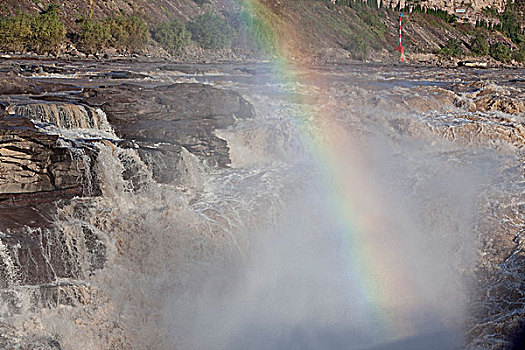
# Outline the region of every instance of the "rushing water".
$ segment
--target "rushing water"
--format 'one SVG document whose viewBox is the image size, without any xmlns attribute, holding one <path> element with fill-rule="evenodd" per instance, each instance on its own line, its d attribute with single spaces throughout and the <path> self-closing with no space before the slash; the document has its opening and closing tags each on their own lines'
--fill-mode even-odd
<svg viewBox="0 0 525 350">
<path fill-rule="evenodd" d="M 159 184 L 134 148 L 121 148 L 102 111 L 78 105 L 25 104 L 10 111 L 31 116 L 46 132 L 62 134 L 64 144 L 74 152 L 74 143 L 87 139 L 97 150 L 96 162 L 84 157 L 86 174 L 96 174 L 100 195 L 79 197 L 60 205 L 51 228 L 26 228 L 40 238 L 41 263 L 49 267 L 50 283 L 36 286 L 18 282 L 17 250 L 8 250 L 0 240 L 0 254 L 8 280 L 2 291 L 2 329 L 5 346 L 38 344 L 42 349 L 208 349 L 456 349 L 466 343 L 484 348 L 498 346 L 508 339 L 488 328 L 471 330 L 495 319 L 470 311 L 487 300 L 474 301 L 476 272 L 505 267 L 484 257 L 490 254 L 479 242 L 488 238 L 491 227 L 479 217 L 496 206 L 506 208 L 506 217 L 523 233 L 523 179 L 520 180 L 520 147 L 467 140 L 445 141 L 451 138 L 435 124 L 458 125 L 465 111 L 435 109 L 433 87 L 454 84 L 445 72 L 442 79 L 417 79 L 419 73 L 400 70 L 400 74 L 414 78 L 409 85 L 396 83 L 387 72 L 340 68 L 302 72 L 312 84 L 282 80 L 264 67 L 252 67 L 257 74 L 222 66 L 224 74 L 198 75 L 156 72 L 150 66 L 138 68 L 153 78 L 137 83 L 151 84 L 194 79 L 241 92 L 255 107 L 257 117 L 216 133 L 230 146 L 231 168 L 213 168 L 183 148 L 186 176 L 175 183 Z M 516 283 L 510 288 L 521 294 L 519 278 L 521 235 L 516 236 L 518 247 L 504 262 Z M 58 253 L 67 266 L 59 267 L 75 278 L 62 279 L 49 260 Z M 506 313 L 500 309 L 498 317 L 523 312 L 523 297 Z M 384 105 L 385 101 L 408 107 L 404 112 Z M 374 280 L 374 273 L 393 279 L 385 284 Z M 357 259 L 363 251 L 372 251 L 375 255 Z M 492 120 L 493 115 L 480 113 L 480 120 Z M 406 102 L 405 92 L 420 99 Z M 365 237 L 361 246 L 356 234 Z"/>
</svg>

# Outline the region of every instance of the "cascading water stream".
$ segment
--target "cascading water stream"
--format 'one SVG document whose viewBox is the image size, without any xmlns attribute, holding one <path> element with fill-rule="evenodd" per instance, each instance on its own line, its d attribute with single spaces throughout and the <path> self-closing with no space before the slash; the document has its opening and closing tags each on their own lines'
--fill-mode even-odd
<svg viewBox="0 0 525 350">
<path fill-rule="evenodd" d="M 55 102 L 43 103 L 38 103 L 24 103 L 11 106 L 7 109 L 10 114 L 17 114 L 29 117 L 35 122 L 48 123 L 53 125 L 60 129 L 92 129 L 112 133 L 113 129 L 108 122 L 105 114 L 101 109 L 70 103 L 59 103 Z"/>
</svg>

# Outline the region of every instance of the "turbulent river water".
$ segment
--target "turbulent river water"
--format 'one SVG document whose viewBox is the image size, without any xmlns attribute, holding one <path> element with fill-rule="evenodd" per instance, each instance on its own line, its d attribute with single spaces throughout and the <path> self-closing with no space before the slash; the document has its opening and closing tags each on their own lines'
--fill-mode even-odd
<svg viewBox="0 0 525 350">
<path fill-rule="evenodd" d="M 525 226 L 524 138 L 525 134 L 525 71 L 515 70 L 446 70 L 431 68 L 369 66 L 312 67 L 278 72 L 269 65 L 164 66 L 159 64 L 113 64 L 108 67 L 69 62 L 59 73 L 38 72 L 31 79 L 72 84 L 76 90 L 57 93 L 77 101 L 82 89 L 128 83 L 146 88 L 171 84 L 205 84 L 237 92 L 253 105 L 254 117 L 236 119 L 232 125 L 214 130 L 213 135 L 226 141 L 230 163 L 222 167 L 182 145 L 177 176 L 171 181 L 156 181 L 151 160 L 140 153 L 140 143 L 125 146 L 106 118 L 104 103 L 95 109 L 82 103 L 69 106 L 28 103 L 23 95 L 5 97 L 9 113 L 29 116 L 46 133 L 60 135 L 61 146 L 75 151 L 78 144 L 89 145 L 96 158 L 77 151 L 84 194 L 57 203 L 48 227 L 28 226 L 24 230 L 39 238 L 40 254 L 54 280 L 48 284 L 20 283 L 21 268 L 16 246 L 6 244 L 13 232 L 2 229 L 0 252 L 5 280 L 1 292 L 0 346 L 11 349 L 489 349 L 508 347 L 525 318 L 525 261 L 523 249 Z M 65 279 L 51 260 L 60 254 L 71 276 Z M 117 70 L 135 74 L 115 76 Z"/>
</svg>

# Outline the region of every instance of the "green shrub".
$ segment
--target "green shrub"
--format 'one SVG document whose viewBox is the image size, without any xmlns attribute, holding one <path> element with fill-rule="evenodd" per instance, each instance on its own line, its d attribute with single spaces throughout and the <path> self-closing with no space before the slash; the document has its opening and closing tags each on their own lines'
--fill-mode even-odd
<svg viewBox="0 0 525 350">
<path fill-rule="evenodd" d="M 79 49 L 87 53 L 95 53 L 108 47 L 112 47 L 120 51 L 129 53 L 139 51 L 143 49 L 148 40 L 149 36 L 148 26 L 140 18 L 133 16 L 120 15 L 107 18 L 100 21 L 96 21 L 91 19 L 81 19 L 76 43 Z"/>
<path fill-rule="evenodd" d="M 183 48 L 189 44 L 191 37 L 191 33 L 188 31 L 183 23 L 177 20 L 174 20 L 170 22 L 163 22 L 157 27 L 153 33 L 153 39 L 157 41 L 163 47 L 167 50 L 172 53 L 179 51 Z"/>
<path fill-rule="evenodd" d="M 454 23 L 457 21 L 457 17 L 453 14 L 449 14 L 447 11 L 440 9 L 434 9 L 431 8 L 427 9 L 427 14 L 432 15 L 438 18 L 440 18 L 444 20 L 449 23 Z"/>
<path fill-rule="evenodd" d="M 511 51 L 509 47 L 502 43 L 497 43 L 495 44 L 490 46 L 490 56 L 501 62 L 507 63 L 511 61 Z"/>
<path fill-rule="evenodd" d="M 0 20 L 0 49 L 8 51 L 19 51 L 32 50 L 38 53 L 44 53 L 57 52 L 61 43 L 64 41 L 66 32 L 65 25 L 60 19 L 59 6 L 52 4 L 43 12 L 37 15 L 23 13 L 13 16 L 5 17 Z"/>
<path fill-rule="evenodd" d="M 356 13 L 364 23 L 369 27 L 371 31 L 382 37 L 387 31 L 386 25 L 384 23 L 377 8 L 364 8 Z"/>
<path fill-rule="evenodd" d="M 358 32 L 350 37 L 349 45 L 345 45 L 344 48 L 352 53 L 352 57 L 358 60 L 365 61 L 369 56 L 370 48 L 366 37 L 363 32 Z"/>
<path fill-rule="evenodd" d="M 66 30 L 64 23 L 60 20 L 59 5 L 51 4 L 46 11 L 37 16 L 33 17 L 33 25 L 32 42 L 33 48 L 37 53 L 53 52 L 57 52 L 61 44 L 65 40 Z"/>
<path fill-rule="evenodd" d="M 103 24 L 109 28 L 110 35 L 109 44 L 112 47 L 116 48 L 118 50 L 130 53 L 139 51 L 144 48 L 148 40 L 149 34 L 149 30 L 147 24 L 141 19 L 132 15 L 121 15 L 108 18 L 103 21 Z"/>
<path fill-rule="evenodd" d="M 82 19 L 79 29 L 77 42 L 77 46 L 80 50 L 89 54 L 93 54 L 101 50 L 106 48 L 109 44 L 111 39 L 111 35 L 110 28 L 107 24 L 98 22 L 90 19 Z"/>
<path fill-rule="evenodd" d="M 487 56 L 489 53 L 489 47 L 486 36 L 484 33 L 480 32 L 475 35 L 470 44 L 472 53 L 476 56 Z"/>
<path fill-rule="evenodd" d="M 476 28 L 480 28 L 489 29 L 489 25 L 486 23 L 488 22 L 483 19 L 480 19 L 476 20 L 475 28 L 476 26 Z"/>
<path fill-rule="evenodd" d="M 519 45 L 523 42 L 525 42 L 525 38 L 521 35 L 522 31 L 521 27 L 523 20 L 522 21 L 523 16 L 520 12 L 520 1 L 507 1 L 503 12 L 499 13 L 495 8 L 489 8 L 487 7 L 482 10 L 486 15 L 499 19 L 499 23 L 495 24 L 492 18 L 486 27 L 491 30 L 495 30 L 499 31 L 508 38 L 512 40 L 515 44 Z M 484 22 L 480 22 L 480 26 L 483 26 Z"/>
<path fill-rule="evenodd" d="M 496 8 L 487 6 L 482 9 L 482 12 L 485 14 L 493 17 L 497 17 L 498 16 L 498 12 Z"/>
<path fill-rule="evenodd" d="M 518 62 L 523 63 L 525 63 L 525 45 L 520 48 L 520 49 L 513 52 L 512 58 Z"/>
<path fill-rule="evenodd" d="M 525 44 L 524 44 L 517 50 L 512 53 L 512 58 L 514 59 L 520 63 L 525 63 Z"/>
<path fill-rule="evenodd" d="M 6 17 L 0 19 L 0 48 L 4 51 L 22 51 L 28 49 L 31 39 L 33 31 L 32 26 L 33 16 L 26 14 L 20 14 L 16 16 Z"/>
<path fill-rule="evenodd" d="M 233 40 L 234 32 L 230 25 L 221 17 L 208 12 L 197 17 L 193 21 L 189 22 L 187 26 L 192 35 L 192 38 L 204 48 L 209 49 L 229 48 L 231 45 Z"/>
<path fill-rule="evenodd" d="M 441 48 L 438 53 L 444 55 L 455 57 L 459 57 L 463 56 L 463 51 L 461 47 L 461 44 L 455 39 L 449 39 L 444 47 Z"/>
<path fill-rule="evenodd" d="M 500 15 L 501 23 L 499 29 L 505 36 L 511 39 L 514 43 L 519 44 L 523 40 L 520 35 L 521 31 L 520 16 L 517 9 L 516 4 L 509 1 L 506 6 L 504 12 Z"/>
</svg>

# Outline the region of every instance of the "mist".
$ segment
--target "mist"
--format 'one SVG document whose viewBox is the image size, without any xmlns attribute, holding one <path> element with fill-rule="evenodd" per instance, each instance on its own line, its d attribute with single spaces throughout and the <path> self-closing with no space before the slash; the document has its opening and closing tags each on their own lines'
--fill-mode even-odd
<svg viewBox="0 0 525 350">
<path fill-rule="evenodd" d="M 247 231 L 236 232 L 249 242 L 243 256 L 227 263 L 194 264 L 188 281 L 182 281 L 186 291 L 168 297 L 163 310 L 164 324 L 172 333 L 174 342 L 181 348 L 206 349 L 421 349 L 454 349 L 461 348 L 466 292 L 462 274 L 473 264 L 475 252 L 473 224 L 475 219 L 478 193 L 495 160 L 484 152 L 472 153 L 453 148 L 449 143 L 430 143 L 401 136 L 387 137 L 384 130 L 377 130 L 357 142 L 350 142 L 351 133 L 344 133 L 346 141 L 338 142 L 339 152 L 335 169 L 327 169 L 312 157 L 297 156 L 295 162 L 287 171 L 288 186 L 294 187 L 282 201 L 283 210 L 277 220 Z M 232 154 L 240 140 L 228 140 Z M 251 145 L 260 154 L 265 145 Z M 358 257 L 360 251 L 370 253 L 366 259 Z M 352 196 L 350 205 L 343 209 L 348 196 Z M 263 217 L 268 214 L 263 210 L 254 215 Z M 367 222 L 361 226 L 356 221 Z"/>
</svg>

